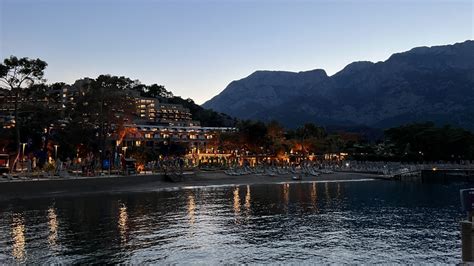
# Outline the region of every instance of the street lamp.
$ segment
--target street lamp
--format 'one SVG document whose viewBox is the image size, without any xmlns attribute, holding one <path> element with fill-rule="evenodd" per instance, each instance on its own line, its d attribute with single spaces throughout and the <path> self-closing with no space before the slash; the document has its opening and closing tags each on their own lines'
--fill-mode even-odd
<svg viewBox="0 0 474 266">
<path fill-rule="evenodd" d="M 55 160 L 57 160 L 58 149 L 59 145 L 56 144 L 54 145 L 55 149 Z"/>
<path fill-rule="evenodd" d="M 21 143 L 22 147 L 22 157 L 26 156 L 25 155 L 25 147 L 27 143 Z"/>
</svg>

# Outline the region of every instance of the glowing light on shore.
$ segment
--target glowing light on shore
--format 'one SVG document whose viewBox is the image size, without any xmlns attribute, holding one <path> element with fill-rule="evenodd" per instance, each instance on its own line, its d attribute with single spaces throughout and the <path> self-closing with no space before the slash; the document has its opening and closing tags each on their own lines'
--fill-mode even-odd
<svg viewBox="0 0 474 266">
<path fill-rule="evenodd" d="M 127 135 L 135 135 L 140 134 L 140 133 L 137 128 L 133 127 L 127 127 L 125 128 L 124 128 L 118 132 L 118 138 L 116 142 L 116 146 L 120 146 L 122 143 L 124 139 Z"/>
<path fill-rule="evenodd" d="M 25 230 L 24 219 L 22 215 L 17 213 L 15 213 L 14 215 L 13 213 L 12 228 L 12 235 L 13 245 L 12 254 L 15 259 L 20 262 L 24 261 L 26 257 L 25 248 L 26 241 L 25 240 Z"/>
<path fill-rule="evenodd" d="M 48 210 L 48 219 L 49 231 L 48 242 L 51 248 L 53 248 L 57 246 L 58 231 L 58 223 L 56 211 L 54 207 L 50 207 Z"/>
<path fill-rule="evenodd" d="M 127 207 L 126 207 L 125 203 L 120 203 L 119 209 L 118 222 L 118 227 L 120 235 L 121 241 L 122 243 L 126 242 L 127 238 L 126 236 L 128 228 L 128 218 Z"/>
</svg>

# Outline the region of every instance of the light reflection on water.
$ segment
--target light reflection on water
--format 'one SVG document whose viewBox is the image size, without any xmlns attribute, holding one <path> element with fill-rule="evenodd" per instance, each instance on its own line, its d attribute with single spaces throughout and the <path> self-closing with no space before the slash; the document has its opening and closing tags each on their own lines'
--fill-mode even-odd
<svg viewBox="0 0 474 266">
<path fill-rule="evenodd" d="M 235 215 L 238 216 L 240 213 L 240 203 L 239 188 L 237 185 L 234 189 L 233 194 L 233 207 Z"/>
<path fill-rule="evenodd" d="M 331 198 L 329 190 L 329 183 L 325 183 L 324 185 L 325 187 L 325 191 L 326 201 L 330 202 L 331 200 Z"/>
<path fill-rule="evenodd" d="M 14 213 L 13 212 L 11 228 L 12 226 L 12 239 L 13 243 L 12 254 L 15 259 L 19 262 L 23 262 L 25 259 L 25 230 L 24 219 L 21 213 Z"/>
<path fill-rule="evenodd" d="M 118 227 L 120 235 L 121 242 L 124 243 L 127 241 L 127 234 L 128 224 L 127 226 L 128 218 L 127 208 L 125 204 L 126 203 L 120 202 L 119 204 Z"/>
<path fill-rule="evenodd" d="M 250 185 L 247 185 L 246 188 L 245 205 L 245 209 L 246 207 L 247 212 L 249 212 L 251 207 L 251 196 Z"/>
<path fill-rule="evenodd" d="M 195 210 L 196 208 L 194 196 L 192 193 L 188 196 L 188 211 L 189 221 L 190 225 L 193 225 L 195 221 Z"/>
<path fill-rule="evenodd" d="M 311 193 L 310 195 L 311 199 L 312 207 L 317 210 L 317 186 L 315 182 L 314 181 L 311 185 Z"/>
<path fill-rule="evenodd" d="M 151 193 L 127 194 L 16 201 L 0 203 L 0 263 L 131 263 L 236 263 L 381 263 L 385 262 L 404 263 L 458 263 L 460 259 L 459 221 L 463 215 L 459 209 L 458 190 L 466 185 L 433 185 L 379 181 L 358 182 L 302 183 L 264 185 L 246 185 L 227 187 L 195 188 Z"/>
<path fill-rule="evenodd" d="M 56 211 L 54 207 L 50 207 L 48 210 L 48 216 L 49 234 L 48 239 L 49 245 L 52 250 L 56 249 L 57 245 L 58 231 L 58 223 Z"/>
<path fill-rule="evenodd" d="M 289 184 L 285 183 L 287 184 L 282 184 L 283 190 L 284 207 L 285 212 L 286 211 L 288 210 L 289 196 L 290 193 L 289 188 Z"/>
</svg>

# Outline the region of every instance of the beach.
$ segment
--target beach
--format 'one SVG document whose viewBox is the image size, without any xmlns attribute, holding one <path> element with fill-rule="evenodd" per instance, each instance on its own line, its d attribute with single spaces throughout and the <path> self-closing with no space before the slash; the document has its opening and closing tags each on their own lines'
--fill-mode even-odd
<svg viewBox="0 0 474 266">
<path fill-rule="evenodd" d="M 292 180 L 291 174 L 272 176 L 255 174 L 251 175 L 231 176 L 226 174 L 222 171 L 197 171 L 195 172 L 185 172 L 183 181 L 179 182 L 171 182 L 166 179 L 164 175 L 160 173 L 154 174 L 145 174 L 126 176 L 71 177 L 67 178 L 55 178 L 24 180 L 20 180 L 0 182 L 0 201 L 15 199 L 28 199 L 42 197 L 63 197 L 89 194 L 112 193 L 132 193 L 147 192 L 205 186 L 220 186 L 241 185 L 283 183 L 349 181 L 359 180 L 364 181 L 374 179 L 383 179 L 381 175 L 362 173 L 338 172 L 327 174 L 323 174 L 319 176 L 306 176 L 301 180 Z"/>
</svg>

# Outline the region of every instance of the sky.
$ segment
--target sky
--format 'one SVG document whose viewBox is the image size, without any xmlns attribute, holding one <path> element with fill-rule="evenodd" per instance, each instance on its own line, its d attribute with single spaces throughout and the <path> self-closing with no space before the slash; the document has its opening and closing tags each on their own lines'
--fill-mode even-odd
<svg viewBox="0 0 474 266">
<path fill-rule="evenodd" d="M 109 74 L 137 79 L 146 84 L 160 83 L 176 95 L 193 99 L 199 105 L 221 92 L 231 81 L 243 78 L 258 70 L 272 70 L 303 71 L 315 69 L 325 69 L 330 76 L 354 61 L 384 61 L 393 53 L 405 51 L 414 47 L 450 44 L 474 39 L 474 0 L 391 0 L 325 0 L 304 1 L 300 0 L 201 0 L 177 0 L 171 1 L 141 0 L 0 0 L 0 59 L 14 55 L 20 57 L 40 58 L 48 63 L 45 77 L 50 83 L 59 81 L 69 83 L 84 77 L 94 78 L 101 74 Z"/>
</svg>

